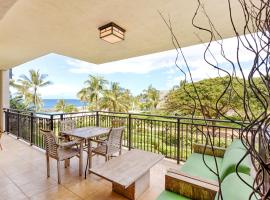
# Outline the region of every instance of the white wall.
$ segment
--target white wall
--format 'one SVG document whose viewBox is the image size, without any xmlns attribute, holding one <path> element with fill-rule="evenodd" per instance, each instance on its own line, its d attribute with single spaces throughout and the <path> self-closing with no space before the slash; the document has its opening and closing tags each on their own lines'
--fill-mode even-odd
<svg viewBox="0 0 270 200">
<path fill-rule="evenodd" d="M 7 71 L 0 70 L 0 130 L 1 132 L 4 131 L 4 117 L 3 108 L 9 108 L 9 73 L 8 69 Z"/>
</svg>

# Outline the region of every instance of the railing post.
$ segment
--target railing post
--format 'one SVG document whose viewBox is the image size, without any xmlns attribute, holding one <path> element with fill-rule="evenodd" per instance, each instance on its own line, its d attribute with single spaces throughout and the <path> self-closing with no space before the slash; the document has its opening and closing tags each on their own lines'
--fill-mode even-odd
<svg viewBox="0 0 270 200">
<path fill-rule="evenodd" d="M 181 119 L 177 118 L 177 164 L 181 163 L 180 162 L 180 120 Z"/>
<path fill-rule="evenodd" d="M 132 127 L 132 121 L 131 123 L 132 117 L 131 119 L 131 114 L 128 114 L 128 146 L 130 151 L 132 147 L 132 133 L 131 135 Z"/>
<path fill-rule="evenodd" d="M 53 130 L 54 128 L 53 124 L 53 121 L 54 115 L 50 115 L 50 130 L 54 131 Z"/>
<path fill-rule="evenodd" d="M 17 115 L 17 139 L 19 139 L 20 133 L 20 114 L 18 110 Z"/>
<path fill-rule="evenodd" d="M 60 119 L 62 122 L 63 118 L 63 114 L 60 114 Z"/>
<path fill-rule="evenodd" d="M 5 131 L 8 135 L 9 133 L 9 110 L 8 108 L 5 112 Z"/>
<path fill-rule="evenodd" d="M 99 111 L 96 111 L 96 126 L 99 127 Z"/>
<path fill-rule="evenodd" d="M 30 143 L 31 147 L 33 144 L 33 135 L 34 131 L 33 116 L 33 112 L 31 112 L 30 119 Z"/>
</svg>

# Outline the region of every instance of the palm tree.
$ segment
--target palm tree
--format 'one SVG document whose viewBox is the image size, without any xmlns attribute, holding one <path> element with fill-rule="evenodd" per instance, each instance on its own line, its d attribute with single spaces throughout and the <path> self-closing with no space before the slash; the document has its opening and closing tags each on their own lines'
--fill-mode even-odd
<svg viewBox="0 0 270 200">
<path fill-rule="evenodd" d="M 65 109 L 67 105 L 66 104 L 64 100 L 65 99 L 62 99 L 58 100 L 57 104 L 55 106 L 55 110 L 57 111 L 64 112 Z"/>
<path fill-rule="evenodd" d="M 53 83 L 49 81 L 44 80 L 46 79 L 48 75 L 46 74 L 40 74 L 39 70 L 36 71 L 32 69 L 30 70 L 29 71 L 29 77 L 25 75 L 24 74 L 20 76 L 16 83 L 13 81 L 11 81 L 11 85 L 18 90 L 18 93 L 23 96 L 26 104 L 29 105 L 33 105 L 35 111 L 37 111 L 41 108 L 42 102 L 41 96 L 38 92 L 38 90 L 42 87 L 48 86 L 49 85 Z"/>
<path fill-rule="evenodd" d="M 103 94 L 103 97 L 101 101 L 101 108 L 104 109 L 108 109 L 109 111 L 118 112 L 126 112 L 129 110 L 131 103 L 130 99 L 131 99 L 130 91 L 124 89 L 119 86 L 119 83 L 113 82 L 111 83 L 111 87 L 109 90 L 105 90 Z"/>
<path fill-rule="evenodd" d="M 152 111 L 156 109 L 160 99 L 160 92 L 155 88 L 151 85 L 147 88 L 147 89 L 143 91 L 143 95 L 142 95 L 145 101 L 146 105 L 146 107 Z"/>
<path fill-rule="evenodd" d="M 102 77 L 101 76 L 97 76 L 89 75 L 89 79 L 86 81 L 85 82 L 86 86 L 85 90 L 86 89 L 88 93 L 89 101 L 93 102 L 94 100 L 95 104 L 95 110 L 98 110 L 99 108 L 99 100 L 100 96 L 105 88 L 106 84 L 107 84 L 107 80 L 106 80 Z"/>
<path fill-rule="evenodd" d="M 14 96 L 10 95 L 10 101 L 9 99 L 10 107 L 11 109 L 22 110 L 27 110 L 28 108 L 28 106 L 24 103 L 23 98 L 22 96 L 18 96 L 12 97 Z"/>
<path fill-rule="evenodd" d="M 20 81 L 20 83 L 16 83 L 14 79 L 10 80 L 10 86 L 14 87 L 17 91 L 17 96 L 21 96 L 24 101 L 24 102 L 28 107 L 31 104 L 32 96 L 29 90 L 30 88 L 26 81 Z"/>
<path fill-rule="evenodd" d="M 78 110 L 75 105 L 71 104 L 66 104 L 64 99 L 60 99 L 55 106 L 55 110 L 58 111 L 65 113 L 75 112 L 78 111 Z"/>
<path fill-rule="evenodd" d="M 82 101 L 84 106 L 83 107 L 84 111 L 86 107 L 86 105 L 87 101 L 88 103 L 89 98 L 88 93 L 88 89 L 86 88 L 81 89 L 77 94 L 77 97 Z"/>
<path fill-rule="evenodd" d="M 72 104 L 67 104 L 64 110 L 65 113 L 78 112 L 78 110 L 76 106 Z"/>
</svg>

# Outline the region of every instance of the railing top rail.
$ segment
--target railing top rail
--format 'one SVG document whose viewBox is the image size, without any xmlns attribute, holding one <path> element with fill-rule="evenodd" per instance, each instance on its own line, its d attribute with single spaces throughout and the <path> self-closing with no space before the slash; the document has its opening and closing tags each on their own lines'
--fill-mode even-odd
<svg viewBox="0 0 270 200">
<path fill-rule="evenodd" d="M 194 117 L 177 116 L 157 115 L 152 114 L 132 113 L 117 112 L 105 111 L 86 111 L 80 112 L 60 113 L 55 113 L 35 112 L 26 110 L 22 110 L 10 109 L 4 108 L 3 110 L 7 112 L 18 113 L 27 113 L 31 114 L 32 113 L 36 115 L 51 116 L 65 116 L 69 115 L 88 114 L 92 114 L 92 115 L 98 112 L 98 113 L 103 114 L 101 113 L 107 114 L 122 115 L 142 117 L 153 117 L 167 119 L 185 120 L 196 121 L 216 122 L 225 123 L 232 123 L 234 122 L 230 120 L 222 119 L 206 119 L 198 117 L 192 116 Z M 248 122 L 237 121 L 233 121 L 240 124 L 248 124 Z"/>
</svg>

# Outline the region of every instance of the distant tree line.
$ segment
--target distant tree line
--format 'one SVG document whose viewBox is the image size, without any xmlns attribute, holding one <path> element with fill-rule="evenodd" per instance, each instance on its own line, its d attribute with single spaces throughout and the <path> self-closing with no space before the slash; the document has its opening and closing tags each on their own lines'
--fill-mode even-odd
<svg viewBox="0 0 270 200">
<path fill-rule="evenodd" d="M 85 86 L 77 93 L 77 97 L 83 102 L 83 110 L 103 110 L 117 112 L 140 111 L 153 113 L 157 111 L 157 106 L 160 100 L 160 92 L 151 85 L 139 95 L 135 96 L 132 95 L 129 89 L 122 88 L 118 82 L 110 82 L 99 76 L 89 75 L 88 79 L 84 82 Z M 42 74 L 37 70 L 30 69 L 28 75 L 23 74 L 16 80 L 10 80 L 10 84 L 16 91 L 16 93 L 10 96 L 10 106 L 14 109 L 24 110 L 41 111 L 43 106 L 42 98 L 40 93 L 40 89 L 52 84 L 52 82 L 47 80 L 48 76 L 47 74 Z M 67 104 L 64 99 L 59 99 L 52 111 L 67 112 L 75 112 L 79 110 L 75 105 Z"/>
<path fill-rule="evenodd" d="M 198 116 L 202 111 L 207 118 L 220 119 L 223 115 L 233 117 L 240 119 L 244 119 L 246 115 L 245 114 L 243 105 L 241 99 L 244 99 L 243 82 L 246 80 L 240 79 L 235 79 L 230 87 L 226 90 L 229 81 L 229 77 L 218 77 L 216 78 L 211 78 L 202 80 L 194 83 L 196 90 L 195 92 L 194 88 L 191 83 L 180 82 L 179 86 L 176 86 L 170 91 L 165 99 L 165 102 L 163 106 L 163 110 L 167 113 L 174 114 L 178 114 L 184 116 L 189 116 L 193 115 Z M 263 109 L 253 94 L 253 97 L 250 91 L 250 97 L 247 103 L 249 110 L 256 110 L 256 113 L 252 113 L 255 115 L 259 113 Z M 259 78 L 257 80 L 256 78 L 253 80 L 258 87 L 264 87 L 262 83 Z M 267 93 L 266 87 L 265 89 L 262 89 Z M 199 103 L 198 96 L 201 98 Z M 218 113 L 216 108 L 220 111 Z"/>
<path fill-rule="evenodd" d="M 89 110 L 104 110 L 116 112 L 140 111 L 150 112 L 154 112 L 156 109 L 160 99 L 160 92 L 151 85 L 138 96 L 133 96 L 128 88 L 126 89 L 120 86 L 120 84 L 116 82 L 110 82 L 110 83 L 101 76 L 97 76 L 89 75 L 88 79 L 84 82 L 86 86 L 80 90 L 77 94 L 77 96 L 85 105 Z"/>
</svg>

